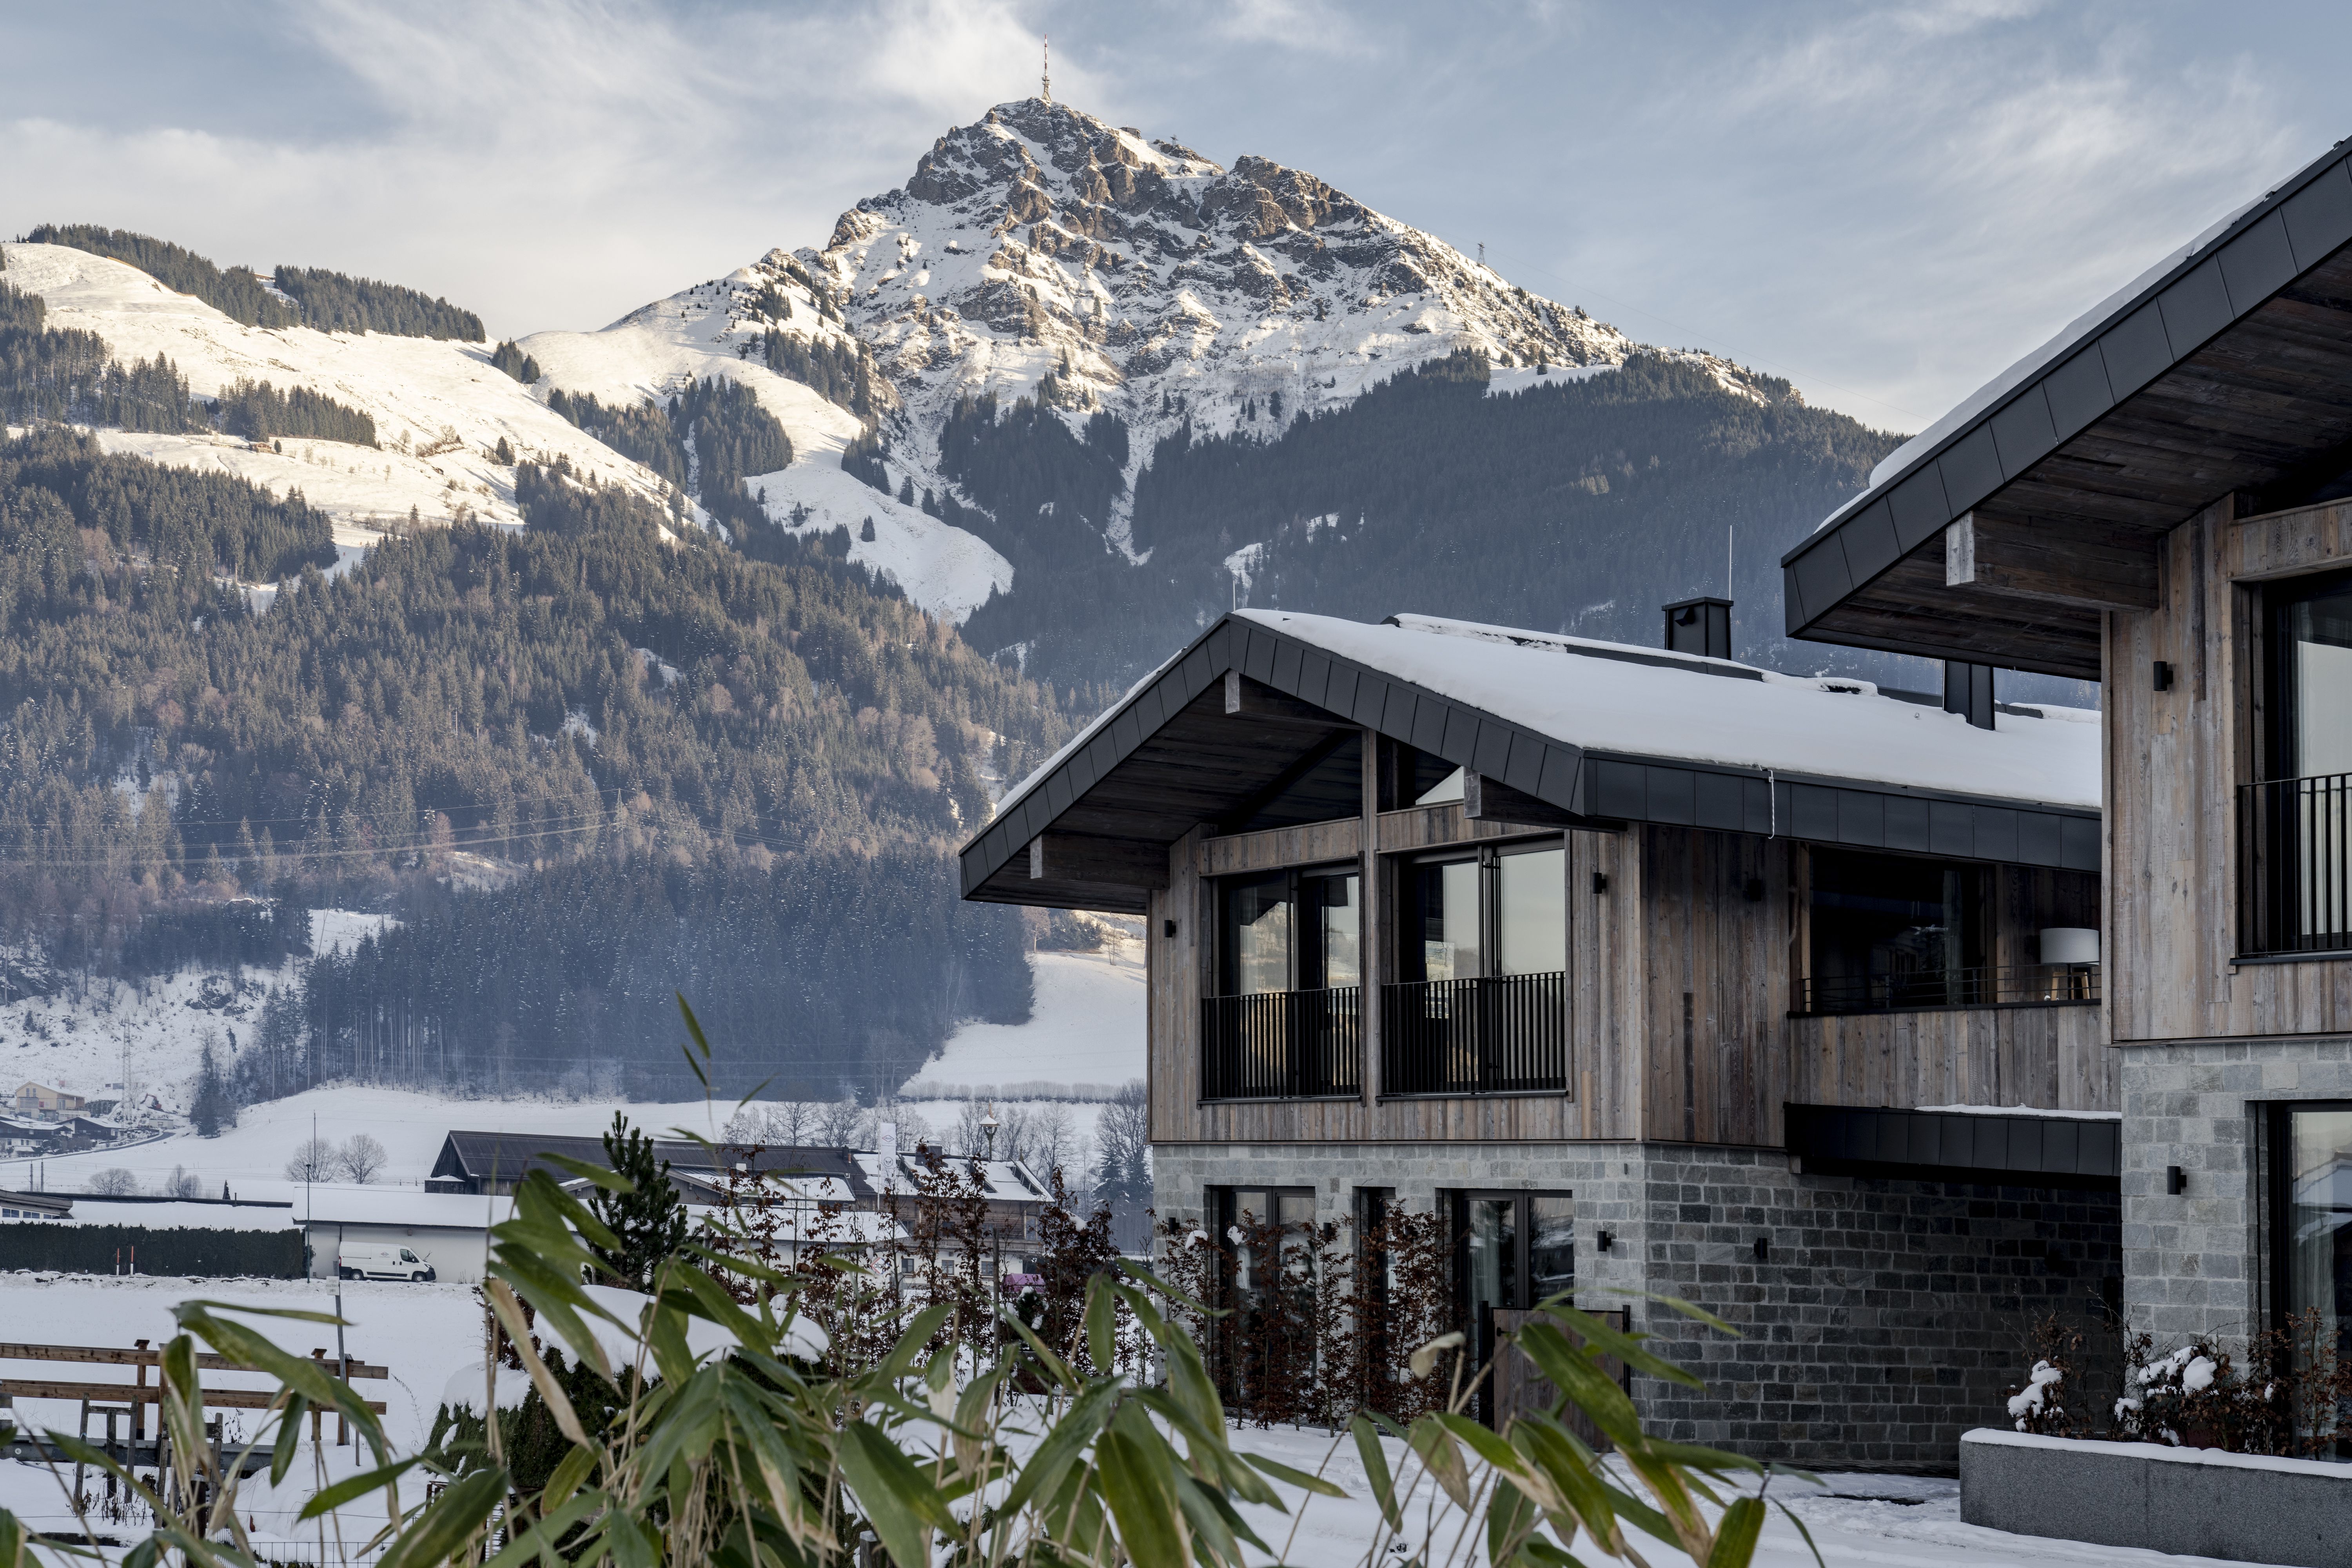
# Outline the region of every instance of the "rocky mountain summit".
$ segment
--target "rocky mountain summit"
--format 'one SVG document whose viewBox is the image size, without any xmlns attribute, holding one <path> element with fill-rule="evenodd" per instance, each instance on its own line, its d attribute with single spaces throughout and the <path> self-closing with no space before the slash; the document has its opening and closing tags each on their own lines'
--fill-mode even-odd
<svg viewBox="0 0 2352 1568">
<path fill-rule="evenodd" d="M 1475 346 L 1499 366 L 1616 364 L 1638 346 L 1619 331 L 1519 288 L 1443 242 L 1374 211 L 1309 174 L 1245 155 L 1229 172 L 1182 144 L 1112 126 L 1067 106 L 1033 99 L 1001 106 L 938 139 L 904 187 L 867 199 L 843 216 L 826 247 L 799 253 L 814 273 L 838 287 L 840 306 L 917 410 L 942 395 L 1024 390 L 1050 373 L 1062 406 L 1110 409 L 1136 421 L 1180 406 L 1203 433 L 1233 427 L 1253 401 L 1306 412 L 1345 401 L 1409 364 Z"/>
</svg>

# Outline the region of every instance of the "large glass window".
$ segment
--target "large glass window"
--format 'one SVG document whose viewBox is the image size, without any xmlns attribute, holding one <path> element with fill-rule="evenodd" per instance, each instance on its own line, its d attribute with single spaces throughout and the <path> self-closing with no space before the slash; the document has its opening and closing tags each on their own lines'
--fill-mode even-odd
<svg viewBox="0 0 2352 1568">
<path fill-rule="evenodd" d="M 1995 999 L 1985 967 L 1983 926 L 1985 868 L 1906 857 L 1816 849 L 1811 853 L 1810 940 L 1807 1006 L 1814 1012 L 1978 1005 Z"/>
<path fill-rule="evenodd" d="M 1230 879 L 1222 884 L 1221 994 L 1234 995 L 1354 986 L 1360 984 L 1361 878 L 1352 871 L 1286 871 L 1260 877 Z"/>
<path fill-rule="evenodd" d="M 1228 995 L 1293 990 L 1291 971 L 1295 892 L 1287 873 L 1269 877 L 1226 882 L 1222 889 L 1224 910 L 1223 956 L 1224 972 L 1222 990 Z"/>
<path fill-rule="evenodd" d="M 2286 1315 L 2318 1314 L 2321 1342 L 2334 1343 L 2340 1357 L 2352 1355 L 2352 1106 L 2279 1107 L 2276 1195 L 2272 1246 L 2280 1278 L 2280 1307 Z"/>
<path fill-rule="evenodd" d="M 1572 1292 L 1576 1281 L 1572 1201 L 1567 1194 L 1536 1194 L 1530 1197 L 1529 1246 L 1530 1305 Z"/>
<path fill-rule="evenodd" d="M 2352 946 L 2352 573 L 2273 585 L 2268 592 L 2267 778 L 2242 784 L 2239 794 L 2243 948 L 2250 952 L 2335 952 Z"/>
<path fill-rule="evenodd" d="M 2274 634 L 2279 643 L 2273 666 L 2285 700 L 2277 706 L 2281 731 L 2273 749 L 2278 776 L 2301 778 L 2352 773 L 2352 579 L 2338 575 L 2278 594 L 2273 618 Z"/>
<path fill-rule="evenodd" d="M 1566 969 L 1567 929 L 1564 851 L 1555 845 L 1486 850 L 1474 857 L 1425 860 L 1407 865 L 1401 879 L 1406 909 L 1399 956 L 1402 978 L 1410 983 L 1466 980 L 1490 975 L 1555 973 Z"/>
<path fill-rule="evenodd" d="M 1567 945 L 1564 850 L 1554 848 L 1500 856 L 1496 864 L 1497 899 L 1497 973 L 1507 974 L 1546 973 L 1565 970 Z"/>
</svg>

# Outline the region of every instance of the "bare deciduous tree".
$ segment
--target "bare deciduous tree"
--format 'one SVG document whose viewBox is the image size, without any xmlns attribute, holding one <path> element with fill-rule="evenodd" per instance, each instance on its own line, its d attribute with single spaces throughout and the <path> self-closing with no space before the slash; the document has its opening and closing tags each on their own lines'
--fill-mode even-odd
<svg viewBox="0 0 2352 1568">
<path fill-rule="evenodd" d="M 366 1184 L 383 1169 L 388 1158 L 384 1146 L 369 1133 L 354 1134 L 337 1153 L 337 1166 L 342 1174 L 356 1184 Z"/>
<path fill-rule="evenodd" d="M 140 1187 L 132 1173 L 123 1168 L 116 1167 L 97 1172 L 87 1182 L 87 1191 L 95 1194 L 113 1196 L 135 1195 Z"/>
<path fill-rule="evenodd" d="M 290 1182 L 304 1183 L 331 1180 L 338 1162 L 338 1154 L 333 1146 L 323 1139 L 310 1138 L 298 1145 L 284 1167 L 286 1178 Z"/>
<path fill-rule="evenodd" d="M 163 1191 L 168 1196 L 182 1199 L 198 1198 L 204 1194 L 200 1177 L 176 1163 L 172 1173 L 163 1184 Z"/>
</svg>

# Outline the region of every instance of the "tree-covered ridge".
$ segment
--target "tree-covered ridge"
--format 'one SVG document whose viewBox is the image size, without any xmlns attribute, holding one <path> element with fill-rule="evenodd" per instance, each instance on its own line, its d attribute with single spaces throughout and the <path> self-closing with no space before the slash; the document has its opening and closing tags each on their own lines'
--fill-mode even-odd
<svg viewBox="0 0 2352 1568">
<path fill-rule="evenodd" d="M 87 331 L 47 329 L 45 302 L 0 280 L 0 419 L 9 423 L 70 422 L 175 434 L 217 426 L 252 441 L 291 436 L 376 445 L 373 417 L 303 386 L 280 394 L 269 384 L 241 380 L 224 391 L 210 407 L 191 395 L 185 377 L 163 354 L 124 368 L 111 358 L 102 339 Z"/>
<path fill-rule="evenodd" d="M 256 441 L 284 437 L 325 439 L 370 447 L 377 446 L 373 417 L 299 384 L 281 395 L 268 383 L 240 379 L 219 395 L 213 412 L 213 420 L 226 432 Z"/>
<path fill-rule="evenodd" d="M 869 421 L 877 416 L 878 405 L 872 363 L 859 345 L 789 334 L 772 327 L 760 339 L 763 361 L 772 371 L 806 384 L 827 399 Z M 769 292 L 780 300 L 782 296 L 771 286 Z"/>
<path fill-rule="evenodd" d="M 1264 440 L 1246 434 L 1198 437 L 1185 426 L 1158 442 L 1134 486 L 1131 543 L 1148 563 L 1105 574 L 1100 547 L 1014 553 L 1042 498 L 1083 490 L 1100 460 L 1056 416 L 1040 415 L 1027 436 L 1014 421 L 995 421 L 988 437 L 1022 447 L 993 458 L 994 472 L 1034 475 L 1019 490 L 1029 510 L 1000 545 L 1016 563 L 1014 589 L 975 611 L 964 631 L 982 649 L 1021 645 L 1031 671 L 1131 678 L 1234 601 L 1371 620 L 1405 609 L 1606 637 L 1647 640 L 1658 603 L 1724 587 L 1723 539 L 1734 529 L 1740 547 L 1740 592 L 1751 597 L 1776 588 L 1778 550 L 1857 488 L 1896 439 L 1800 401 L 1784 384 L 1752 377 L 1760 396 L 1727 389 L 1709 368 L 1660 354 L 1636 354 L 1622 367 L 1492 397 L 1486 361 L 1465 352 L 1402 374 L 1342 408 L 1287 421 Z M 1255 545 L 1241 584 L 1226 558 Z"/>
<path fill-rule="evenodd" d="M 26 235 L 25 242 L 70 247 L 117 260 L 144 271 L 173 290 L 197 298 L 247 326 L 277 328 L 301 324 L 297 310 L 271 294 L 253 270 L 240 266 L 223 269 L 209 259 L 178 245 L 135 233 L 92 225 L 42 225 Z"/>
<path fill-rule="evenodd" d="M 655 472 L 680 493 L 691 496 L 732 531 L 772 531 L 765 511 L 741 483 L 747 476 L 774 472 L 792 464 L 794 450 L 782 425 L 758 403 L 756 393 L 730 378 L 707 378 L 692 383 L 664 403 L 648 397 L 636 405 L 603 404 L 592 394 L 567 394 L 559 388 L 550 392 L 549 407 L 578 427 Z"/>
<path fill-rule="evenodd" d="M 535 384 L 541 377 L 541 370 L 534 357 L 527 355 L 512 341 L 501 341 L 492 353 L 491 363 L 494 367 L 526 385 Z"/>
<path fill-rule="evenodd" d="M 279 265 L 273 282 L 278 290 L 293 298 L 301 309 L 301 324 L 320 331 L 380 333 L 480 342 L 486 336 L 479 316 L 413 289 L 320 268 Z"/>
<path fill-rule="evenodd" d="M 1006 675 L 939 623 L 812 545 L 782 563 L 754 561 L 691 531 L 666 542 L 649 508 L 612 508 L 564 476 L 531 469 L 525 532 L 462 525 L 384 542 L 332 582 L 312 568 L 333 556 L 322 517 L 237 481 L 103 456 L 90 439 L 49 430 L 0 445 L 0 932 L 41 942 L 61 962 L 111 966 L 151 911 L 268 890 L 303 901 L 422 900 L 408 940 L 431 945 L 432 887 L 465 856 L 469 877 L 511 878 L 510 900 L 552 900 L 537 920 L 550 931 L 605 920 L 606 910 L 547 891 L 543 878 L 572 863 L 696 868 L 807 910 L 858 897 L 874 949 L 819 1012 L 850 1032 L 833 1043 L 854 1055 L 881 1037 L 927 1049 L 959 996 L 1004 994 L 1005 974 L 963 973 L 960 952 L 1018 964 L 1017 915 L 957 914 L 980 932 L 935 951 L 922 900 L 950 901 L 949 849 L 988 809 L 984 776 L 1017 776 L 1069 729 L 1069 699 Z M 667 894 L 675 943 L 726 948 L 699 882 Z M 860 1034 L 847 998 L 859 986 L 904 991 L 903 1006 Z M 730 971 L 747 1016 L 774 1010 L 788 978 Z M 263 578 L 301 573 L 263 616 L 214 577 Z M 590 498 L 577 531 L 548 525 L 556 495 Z M 891 855 L 938 866 L 937 879 L 869 869 Z M 500 1023 L 448 1021 L 452 1047 Z M 521 955 L 502 949 L 479 959 L 480 977 Z M 559 1037 L 529 1035 L 543 1055 L 562 1050 Z"/>
</svg>

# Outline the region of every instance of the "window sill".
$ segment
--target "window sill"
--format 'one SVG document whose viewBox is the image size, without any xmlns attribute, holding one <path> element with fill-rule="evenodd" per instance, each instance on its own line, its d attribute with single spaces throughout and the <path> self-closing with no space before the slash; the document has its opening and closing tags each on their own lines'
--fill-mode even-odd
<svg viewBox="0 0 2352 1568">
<path fill-rule="evenodd" d="M 1958 1005 L 1953 1004 L 1804 1012 L 1792 1010 L 1786 1016 L 1793 1019 L 1814 1018 L 1885 1016 L 1938 1012 L 1981 1012 L 2070 1007 L 2095 1007 L 2100 1005 L 2097 998 L 2067 998 L 2020 1002 Z"/>
<path fill-rule="evenodd" d="M 2352 949 L 2238 954 L 2230 961 L 2232 966 L 2263 965 L 2315 962 L 2335 962 L 2352 961 Z"/>
</svg>

